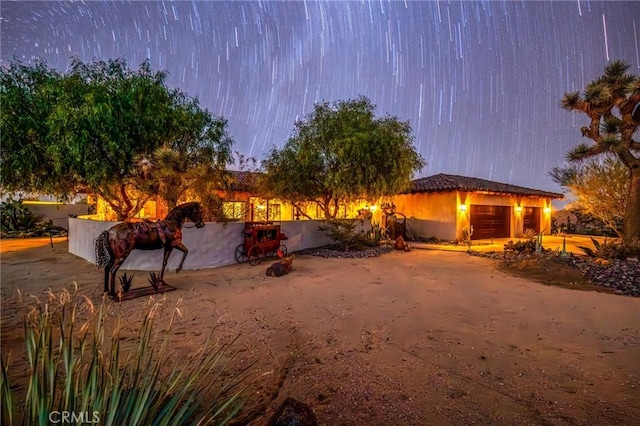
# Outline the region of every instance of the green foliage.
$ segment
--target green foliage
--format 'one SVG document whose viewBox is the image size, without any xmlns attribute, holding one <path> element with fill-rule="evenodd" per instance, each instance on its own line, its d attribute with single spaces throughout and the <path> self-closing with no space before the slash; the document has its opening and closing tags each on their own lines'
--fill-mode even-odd
<svg viewBox="0 0 640 426">
<path fill-rule="evenodd" d="M 362 250 L 368 247 L 374 247 L 379 245 L 387 236 L 387 229 L 377 224 L 373 224 L 371 230 L 366 233 L 356 230 L 357 225 L 362 223 L 356 219 L 331 219 L 324 222 L 326 223 L 319 226 L 319 230 L 326 233 L 328 237 L 338 244 L 344 251 L 355 250 Z"/>
<path fill-rule="evenodd" d="M 640 142 L 634 140 L 640 122 L 637 105 L 640 101 L 640 76 L 629 72 L 630 66 L 622 61 L 613 61 L 607 65 L 602 76 L 587 84 L 583 93 L 575 92 L 566 93 L 561 101 L 562 108 L 585 114 L 589 119 L 589 125 L 581 128 L 582 136 L 592 140 L 593 145 L 581 144 L 566 154 L 570 162 L 579 162 L 604 155 L 611 155 L 621 162 L 628 171 L 627 181 L 628 189 L 626 193 L 628 200 L 624 209 L 622 229 L 619 233 L 626 242 L 640 238 L 640 156 Z M 611 218 L 607 218 L 608 224 L 618 231 Z M 610 194 L 605 198 L 611 198 Z"/>
<path fill-rule="evenodd" d="M 86 64 L 74 58 L 68 73 L 62 74 L 50 69 L 42 61 L 30 66 L 15 61 L 0 70 L 1 91 L 3 99 L 1 130 L 2 145 L 0 178 L 3 188 L 10 191 L 21 190 L 52 194 L 61 197 L 73 195 L 80 185 L 106 199 L 118 215 L 119 220 L 133 216 L 148 198 L 163 193 L 162 188 L 185 188 L 182 181 L 177 185 L 170 179 L 188 170 L 187 181 L 199 171 L 223 168 L 231 158 L 231 141 L 226 132 L 226 121 L 200 108 L 197 99 L 191 99 L 178 90 L 169 89 L 165 83 L 165 72 L 152 72 L 147 61 L 136 71 L 129 69 L 124 60 L 98 61 Z M 179 166 L 153 163 L 155 153 L 161 147 L 177 152 Z"/>
<path fill-rule="evenodd" d="M 582 218 L 584 223 L 591 221 L 596 228 L 601 224 L 610 229 L 619 236 L 621 236 L 624 217 L 628 202 L 630 185 L 628 168 L 615 157 L 609 155 L 602 158 L 588 160 L 581 164 L 553 168 L 550 174 L 551 178 L 562 187 L 565 193 L 570 194 L 572 210 L 578 218 Z"/>
<path fill-rule="evenodd" d="M 574 162 L 578 161 L 583 160 L 592 156 L 592 147 L 586 144 L 581 143 L 568 152 L 565 157 L 567 161 Z"/>
<path fill-rule="evenodd" d="M 319 230 L 326 233 L 329 238 L 338 244 L 343 247 L 344 251 L 349 251 L 352 247 L 362 248 L 363 244 L 363 239 L 362 234 L 358 233 L 355 229 L 358 223 L 357 219 L 330 219 L 325 222 L 325 224 L 319 226 Z"/>
<path fill-rule="evenodd" d="M 9 198 L 0 204 L 0 219 L 1 217 L 0 227 L 3 232 L 24 231 L 30 230 L 35 226 L 39 219 L 23 204 L 22 200 L 16 200 Z"/>
<path fill-rule="evenodd" d="M 590 257 L 598 257 L 598 253 L 601 247 L 601 246 L 600 242 L 593 238 L 590 238 L 594 245 L 595 249 L 595 250 L 588 247 L 582 246 L 577 246 L 577 247 Z"/>
<path fill-rule="evenodd" d="M 368 232 L 366 240 L 366 244 L 370 246 L 377 246 L 381 244 L 385 240 L 388 238 L 389 227 L 384 227 L 379 223 L 372 223 L 372 229 Z"/>
<path fill-rule="evenodd" d="M 47 122 L 48 117 L 53 114 L 56 102 L 60 96 L 61 87 L 57 84 L 61 79 L 61 75 L 55 71 L 48 68 L 43 61 L 37 61 L 31 66 L 14 61 L 9 67 L 0 67 L 0 94 L 2 98 L 2 108 L 0 116 L 0 179 L 0 183 L 4 190 L 20 189 L 33 192 L 37 190 L 56 194 L 67 193 L 73 190 L 73 181 L 55 171 L 53 167 L 43 167 L 51 163 L 49 148 L 51 144 Z"/>
<path fill-rule="evenodd" d="M 625 259 L 633 257 L 640 258 L 640 240 L 636 240 L 634 241 L 621 242 L 615 241 L 605 241 L 605 243 L 601 244 L 598 251 L 599 257 L 611 259 Z"/>
<path fill-rule="evenodd" d="M 10 426 L 14 424 L 49 425 L 49 414 L 55 410 L 86 414 L 85 423 L 97 418 L 101 425 L 148 425 L 225 424 L 238 414 L 245 401 L 244 369 L 237 373 L 230 371 L 230 363 L 235 357 L 229 351 L 235 340 L 227 344 L 214 344 L 211 337 L 194 353 L 179 362 L 174 358 L 170 342 L 171 330 L 179 311 L 177 307 L 162 326 L 158 322 L 166 320 L 163 303 L 148 303 L 140 318 L 140 325 L 134 336 L 129 336 L 125 328 L 126 320 L 120 316 L 113 332 L 108 330 L 106 320 L 112 307 L 106 302 L 95 308 L 90 300 L 65 291 L 58 295 L 50 294 L 50 300 L 34 308 L 25 319 L 25 336 L 26 352 L 29 365 L 26 394 L 16 394 L 10 383 L 10 366 L 3 355 L 1 364 L 2 424 Z M 126 352 L 120 344 L 124 341 L 131 341 L 134 345 Z"/>
<path fill-rule="evenodd" d="M 372 199 L 383 195 L 401 192 L 408 187 L 412 174 L 424 166 L 424 161 L 414 148 L 410 125 L 391 116 L 376 118 L 374 114 L 375 107 L 365 96 L 353 100 L 316 104 L 313 111 L 305 119 L 296 123 L 294 133 L 281 149 L 273 148 L 263 163 L 262 187 L 274 196 L 299 205 L 305 202 L 315 203 L 322 208 L 327 219 L 335 218 L 339 204 L 351 199 L 362 198 Z"/>
</svg>

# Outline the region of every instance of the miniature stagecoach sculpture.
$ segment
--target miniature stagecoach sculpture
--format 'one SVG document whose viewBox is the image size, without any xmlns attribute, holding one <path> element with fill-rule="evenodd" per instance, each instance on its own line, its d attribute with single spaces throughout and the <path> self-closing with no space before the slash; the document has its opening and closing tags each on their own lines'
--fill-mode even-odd
<svg viewBox="0 0 640 426">
<path fill-rule="evenodd" d="M 272 224 L 274 222 L 245 222 L 245 227 L 243 231 L 243 242 L 235 249 L 235 258 L 238 263 L 243 263 L 248 261 L 253 266 L 257 265 L 263 259 L 270 256 L 275 256 L 284 257 L 287 253 L 287 247 L 280 241 L 288 239 L 281 231 L 281 226 Z"/>
</svg>

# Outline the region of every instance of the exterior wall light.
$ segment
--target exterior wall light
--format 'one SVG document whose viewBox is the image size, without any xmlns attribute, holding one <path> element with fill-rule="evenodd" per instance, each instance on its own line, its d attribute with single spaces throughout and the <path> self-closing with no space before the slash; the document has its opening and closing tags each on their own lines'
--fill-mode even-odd
<svg viewBox="0 0 640 426">
<path fill-rule="evenodd" d="M 546 214 L 550 214 L 551 213 L 551 209 L 550 207 L 546 207 L 545 206 L 544 211 Z"/>
<path fill-rule="evenodd" d="M 460 204 L 459 207 L 459 211 L 461 212 L 465 212 L 467 211 L 467 207 L 466 204 Z"/>
<path fill-rule="evenodd" d="M 518 213 L 522 213 L 523 208 L 521 207 L 523 206 L 516 206 L 515 208 L 515 212 Z"/>
</svg>

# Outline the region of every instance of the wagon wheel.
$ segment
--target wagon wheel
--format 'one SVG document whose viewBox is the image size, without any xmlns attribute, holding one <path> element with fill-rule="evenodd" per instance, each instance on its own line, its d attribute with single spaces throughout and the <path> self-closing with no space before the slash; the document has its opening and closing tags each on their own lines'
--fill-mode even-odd
<svg viewBox="0 0 640 426">
<path fill-rule="evenodd" d="M 284 245 L 280 245 L 278 249 L 282 254 L 283 259 L 285 257 L 286 257 L 288 251 L 286 246 Z"/>
<path fill-rule="evenodd" d="M 239 263 L 244 263 L 248 261 L 249 259 L 244 249 L 244 244 L 241 244 L 236 248 L 235 253 L 235 260 Z"/>
<path fill-rule="evenodd" d="M 256 264 L 260 263 L 261 259 L 265 257 L 265 255 L 263 247 L 256 245 L 251 248 L 248 255 L 249 259 L 249 263 L 253 266 L 258 265 Z"/>
</svg>

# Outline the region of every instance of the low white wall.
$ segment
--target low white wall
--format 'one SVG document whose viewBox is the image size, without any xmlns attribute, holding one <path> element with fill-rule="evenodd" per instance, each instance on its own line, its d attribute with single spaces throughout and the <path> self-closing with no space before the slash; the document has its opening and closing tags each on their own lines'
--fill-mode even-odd
<svg viewBox="0 0 640 426">
<path fill-rule="evenodd" d="M 69 229 L 69 214 L 78 215 L 84 215 L 88 214 L 89 208 L 89 204 L 67 204 L 51 202 L 39 202 L 23 201 L 24 206 L 28 208 L 33 214 L 40 217 L 42 221 L 51 219 L 54 225 Z"/>
<path fill-rule="evenodd" d="M 235 258 L 235 249 L 242 241 L 243 222 L 236 222 L 225 225 L 214 223 L 207 223 L 204 228 L 183 228 L 183 244 L 190 249 L 182 269 L 189 270 L 194 270 L 219 267 L 236 263 Z M 109 222 L 78 218 L 69 218 L 69 252 L 95 264 L 95 255 L 94 240 L 101 232 L 110 228 L 118 222 Z M 328 244 L 332 242 L 318 228 L 321 222 L 317 221 L 282 221 L 280 230 L 289 238 L 281 242 L 286 245 L 289 252 Z M 162 266 L 163 250 L 134 250 L 123 264 L 121 270 L 158 271 Z M 182 254 L 179 250 L 173 250 L 168 262 L 167 270 L 175 269 L 179 264 Z"/>
</svg>

